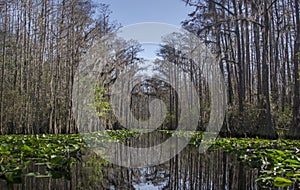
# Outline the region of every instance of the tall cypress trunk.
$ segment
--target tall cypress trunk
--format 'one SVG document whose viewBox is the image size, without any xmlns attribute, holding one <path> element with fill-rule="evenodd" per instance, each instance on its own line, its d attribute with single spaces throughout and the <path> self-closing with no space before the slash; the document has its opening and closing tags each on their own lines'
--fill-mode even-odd
<svg viewBox="0 0 300 190">
<path fill-rule="evenodd" d="M 290 131 L 289 132 L 288 136 L 292 138 L 296 138 L 299 139 L 300 137 L 300 125 L 299 108 L 300 104 L 299 97 L 299 82 L 300 84 L 299 77 L 299 70 L 300 50 L 300 21 L 299 16 L 300 18 L 299 9 L 299 0 L 294 0 L 295 4 L 296 27 L 296 39 L 294 43 L 294 67 L 293 71 L 294 79 L 294 89 L 293 106 L 292 110 L 293 114 L 292 126 Z"/>
<path fill-rule="evenodd" d="M 262 94 L 261 101 L 260 105 L 261 109 L 259 118 L 260 120 L 258 128 L 257 135 L 264 137 L 271 138 L 276 138 L 276 134 L 274 130 L 272 121 L 270 105 L 269 88 L 269 74 L 268 63 L 266 62 L 270 61 L 267 59 L 268 55 L 269 42 L 269 30 L 270 32 L 269 25 L 270 27 L 269 14 L 268 8 L 269 4 L 267 0 L 264 3 L 264 19 L 263 42 L 263 47 L 262 68 Z"/>
</svg>

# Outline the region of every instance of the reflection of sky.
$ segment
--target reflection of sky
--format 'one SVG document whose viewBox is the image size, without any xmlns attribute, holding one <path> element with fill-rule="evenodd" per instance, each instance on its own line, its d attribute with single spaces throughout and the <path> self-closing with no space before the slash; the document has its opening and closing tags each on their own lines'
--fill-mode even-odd
<svg viewBox="0 0 300 190">
<path fill-rule="evenodd" d="M 143 190 L 152 190 L 161 189 L 168 184 L 167 183 L 167 182 L 164 183 L 159 186 L 155 185 L 154 185 L 150 182 L 146 183 L 135 184 L 134 186 L 136 189 Z"/>
<path fill-rule="evenodd" d="M 155 174 L 150 171 L 154 171 L 152 170 L 150 170 L 153 168 L 142 168 L 137 170 L 142 174 L 140 177 L 136 178 L 135 176 L 133 177 L 134 185 L 135 189 L 143 190 L 147 190 L 162 189 L 168 184 L 168 178 L 165 170 L 155 172 Z M 154 174 L 154 176 L 158 176 L 160 177 L 158 181 L 160 182 L 158 184 L 157 181 L 155 185 L 154 185 L 151 180 L 147 179 L 146 175 L 147 177 L 152 176 L 152 178 Z M 159 169 L 163 169 L 161 168 L 156 168 Z M 159 167 L 158 165 L 157 167 Z"/>
</svg>

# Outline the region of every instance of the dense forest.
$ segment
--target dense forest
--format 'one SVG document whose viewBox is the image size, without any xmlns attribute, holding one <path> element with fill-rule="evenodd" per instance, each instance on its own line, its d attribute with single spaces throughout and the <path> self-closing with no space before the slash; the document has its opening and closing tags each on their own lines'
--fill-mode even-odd
<svg viewBox="0 0 300 190">
<path fill-rule="evenodd" d="M 35 133 L 69 133 L 76 132 L 71 108 L 72 106 L 72 83 L 74 74 L 82 55 L 87 48 L 92 45 L 93 40 L 115 30 L 117 26 L 108 20 L 110 12 L 107 5 L 94 6 L 91 1 L 75 1 L 71 0 L 67 1 L 34 1 L 30 0 L 22 1 L 5 1 L 1 3 L 1 101 L 0 110 L 1 114 L 0 125 L 2 134 L 9 133 L 22 133 L 26 134 Z M 94 14 L 97 7 L 97 15 Z"/>
<path fill-rule="evenodd" d="M 276 137 L 275 131 L 290 130 L 287 135 L 291 137 L 299 137 L 299 65 L 299 50 L 300 44 L 299 33 L 300 29 L 299 22 L 299 1 L 271 0 L 262 1 L 258 0 L 248 1 L 238 0 L 240 1 L 192 1 L 186 0 L 185 2 L 190 6 L 195 7 L 195 11 L 189 14 L 190 19 L 183 22 L 184 28 L 196 34 L 212 47 L 217 56 L 220 57 L 220 68 L 224 74 L 228 90 L 228 106 L 227 119 L 228 129 L 235 134 L 241 133 L 240 132 L 271 137 Z"/>
<path fill-rule="evenodd" d="M 121 25 L 110 19 L 111 12 L 108 5 L 102 4 L 96 4 L 90 0 L 26 0 L 22 1 L 14 0 L 0 2 L 0 46 L 1 50 L 0 59 L 0 134 L 73 133 L 78 132 L 72 109 L 73 104 L 72 100 L 74 77 L 83 57 L 91 46 L 100 41 L 105 51 L 109 52 L 109 56 L 100 61 L 106 66 L 99 74 L 99 84 L 95 86 L 96 96 L 95 106 L 99 112 L 99 116 L 106 128 L 120 128 L 109 107 L 109 95 L 110 88 L 124 69 L 135 67 L 143 61 L 138 54 L 142 49 L 140 44 L 115 38 L 106 38 L 106 36 L 115 34 Z M 299 89 L 300 25 L 299 0 L 228 0 L 183 0 L 186 6 L 192 6 L 195 10 L 188 15 L 188 19 L 182 22 L 182 27 L 202 40 L 211 50 L 219 61 L 219 66 L 225 80 L 227 91 L 227 110 L 221 134 L 225 136 L 257 136 L 275 138 L 279 135 L 285 135 L 292 138 L 300 138 Z M 199 119 L 199 130 L 205 130 L 205 124 L 208 120 L 210 107 L 207 81 L 204 80 L 202 71 L 194 66 L 193 61 L 186 59 L 182 51 L 178 51 L 176 41 L 184 43 L 184 39 L 174 35 L 165 40 L 166 45 L 162 45 L 158 53 L 159 58 L 155 62 L 156 70 L 162 73 L 167 68 L 163 61 L 167 61 L 186 70 L 197 89 L 202 107 Z M 147 80 L 134 88 L 132 102 L 138 102 L 132 109 L 139 118 L 146 119 L 150 114 L 138 115 L 140 109 L 144 110 L 146 102 L 153 97 L 158 97 L 167 103 L 169 112 L 163 127 L 169 129 L 175 129 L 178 122 L 178 100 L 175 92 L 169 85 L 157 80 Z M 143 86 L 147 86 L 149 91 L 145 92 Z"/>
</svg>

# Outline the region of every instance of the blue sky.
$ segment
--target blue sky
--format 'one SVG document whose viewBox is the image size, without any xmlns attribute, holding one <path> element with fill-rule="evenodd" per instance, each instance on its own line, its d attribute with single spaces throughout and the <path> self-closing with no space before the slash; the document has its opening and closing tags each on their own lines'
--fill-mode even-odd
<svg viewBox="0 0 300 190">
<path fill-rule="evenodd" d="M 110 8 L 113 12 L 111 16 L 113 20 L 116 20 L 122 24 L 123 27 L 129 24 L 133 24 L 143 22 L 162 22 L 175 25 L 180 26 L 180 22 L 186 19 L 188 13 L 192 12 L 192 8 L 185 6 L 185 3 L 181 0 L 94 0 L 94 2 L 101 3 L 110 4 Z"/>
<path fill-rule="evenodd" d="M 99 3 L 109 4 L 112 12 L 111 17 L 111 21 L 115 20 L 123 26 L 144 22 L 157 22 L 170 24 L 175 25 L 178 27 L 181 27 L 181 22 L 188 18 L 188 14 L 194 10 L 190 7 L 186 6 L 182 0 L 94 0 L 94 2 Z M 152 61 L 157 57 L 156 55 L 159 46 L 151 44 L 141 44 L 144 51 L 140 53 L 140 56 L 150 61 L 151 59 Z"/>
</svg>

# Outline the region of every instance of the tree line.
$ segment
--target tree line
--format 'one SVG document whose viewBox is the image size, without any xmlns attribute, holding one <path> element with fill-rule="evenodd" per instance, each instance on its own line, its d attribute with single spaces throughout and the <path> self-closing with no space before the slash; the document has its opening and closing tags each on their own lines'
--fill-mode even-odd
<svg viewBox="0 0 300 190">
<path fill-rule="evenodd" d="M 256 135 L 274 138 L 277 136 L 275 131 L 290 130 L 286 133 L 288 137 L 299 138 L 300 131 L 299 100 L 299 51 L 300 45 L 299 0 L 254 0 L 250 1 L 242 0 L 232 0 L 228 1 L 222 0 L 183 0 L 189 6 L 194 7 L 194 11 L 189 14 L 189 18 L 182 23 L 184 28 L 201 38 L 212 50 L 220 60 L 220 68 L 226 80 L 228 99 L 228 110 L 225 125 L 227 124 L 227 132 L 238 135 L 247 136 Z"/>
<path fill-rule="evenodd" d="M 72 89 L 74 74 L 77 68 L 83 53 L 92 45 L 95 40 L 100 38 L 109 32 L 116 30 L 119 25 L 115 22 L 111 21 L 109 16 L 111 12 L 106 4 L 93 4 L 92 1 L 74 0 L 26 0 L 24 1 L 12 0 L 0 2 L 0 45 L 1 49 L 0 62 L 1 67 L 0 92 L 0 134 L 15 133 L 27 134 L 36 133 L 71 133 L 76 132 L 76 129 L 72 112 Z"/>
<path fill-rule="evenodd" d="M 104 67 L 99 75 L 99 83 L 95 89 L 101 95 L 96 95 L 97 101 L 95 105 L 103 125 L 109 128 L 119 128 L 118 123 L 112 115 L 108 104 L 102 104 L 103 101 L 109 101 L 110 88 L 123 70 L 136 67 L 144 61 L 139 58 L 138 53 L 143 50 L 139 44 L 132 42 L 126 42 L 118 39 L 108 40 L 103 37 L 109 34 L 114 34 L 121 25 L 109 19 L 111 12 L 108 5 L 101 4 L 97 5 L 91 1 L 75 0 L 26 0 L 21 2 L 16 0 L 0 2 L 0 32 L 1 36 L 0 45 L 1 50 L 0 61 L 0 130 L 0 134 L 15 133 L 29 134 L 34 133 L 72 133 L 77 132 L 72 108 L 73 104 L 72 99 L 74 76 L 83 55 L 88 54 L 87 50 L 97 41 L 102 41 L 103 49 L 110 56 L 102 58 L 101 63 Z M 211 50 L 219 61 L 219 67 L 224 77 L 227 89 L 227 111 L 222 132 L 225 136 L 260 136 L 274 138 L 284 130 L 289 137 L 299 138 L 300 128 L 299 103 L 299 63 L 300 41 L 299 0 L 250 0 L 182 0 L 188 6 L 194 7 L 194 11 L 189 14 L 188 19 L 182 22 L 183 28 L 192 33 L 204 42 Z M 201 106 L 199 120 L 199 130 L 205 130 L 205 125 L 209 119 L 210 99 L 209 86 L 205 78 L 205 73 L 195 65 L 193 61 L 186 58 L 183 51 L 178 51 L 178 45 L 174 41 L 181 41 L 187 44 L 193 41 L 191 36 L 189 40 L 174 34 L 165 39 L 165 46 L 161 46 L 158 54 L 161 58 L 155 61 L 156 69 L 161 74 L 168 71 L 166 61 L 181 68 L 186 71 L 197 89 Z M 157 80 L 148 80 L 143 82 L 133 90 L 132 102 L 138 102 L 131 108 L 134 112 L 143 114 L 137 117 L 147 119 L 149 113 L 142 113 L 145 107 L 136 104 L 148 102 L 154 97 L 159 97 L 165 101 L 169 112 L 163 127 L 175 129 L 178 122 L 178 113 L 180 109 L 175 91 L 169 85 Z"/>
<path fill-rule="evenodd" d="M 97 110 L 98 117 L 107 128 L 113 128 L 116 121 L 114 117 L 106 112 L 112 113 L 110 108 L 108 92 L 110 87 L 118 77 L 119 73 L 127 67 L 135 67 L 138 62 L 137 53 L 142 51 L 140 45 L 132 41 L 128 42 L 116 37 L 116 32 L 120 28 L 120 24 L 110 18 L 111 11 L 108 5 L 87 0 L 27 0 L 23 1 L 12 0 L 0 2 L 0 32 L 1 36 L 0 45 L 1 49 L 0 62 L 1 79 L 0 84 L 0 134 L 10 134 L 14 133 L 21 134 L 54 133 L 79 133 L 75 116 L 73 112 L 74 102 L 74 82 L 77 71 L 86 66 L 83 62 L 83 56 L 91 56 L 93 47 L 102 52 L 100 62 L 102 70 L 98 74 L 98 82 L 95 86 L 95 102 L 94 106 Z"/>
</svg>

